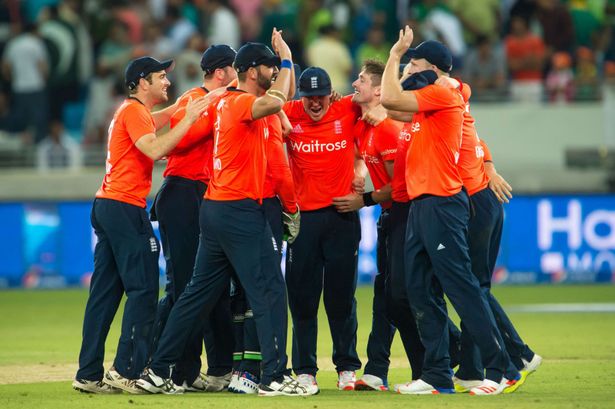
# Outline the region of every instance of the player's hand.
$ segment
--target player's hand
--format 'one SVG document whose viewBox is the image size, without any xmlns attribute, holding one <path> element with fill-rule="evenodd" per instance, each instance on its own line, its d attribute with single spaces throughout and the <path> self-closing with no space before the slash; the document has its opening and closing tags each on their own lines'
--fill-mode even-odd
<svg viewBox="0 0 615 409">
<path fill-rule="evenodd" d="M 272 47 L 274 51 L 282 60 L 286 59 L 288 60 L 292 60 L 292 55 L 291 51 L 289 47 L 285 41 L 282 36 L 282 31 L 279 31 L 274 27 L 272 34 Z"/>
<path fill-rule="evenodd" d="M 209 104 L 209 102 L 206 97 L 201 97 L 194 99 L 190 98 L 190 99 L 185 108 L 186 113 L 185 114 L 185 118 L 192 123 L 196 121 L 202 114 L 205 110 Z"/>
<path fill-rule="evenodd" d="M 413 39 L 413 31 L 407 24 L 404 29 L 400 30 L 399 34 L 399 38 L 397 42 L 393 45 L 390 51 L 390 55 L 395 57 L 401 58 L 411 46 Z"/>
<path fill-rule="evenodd" d="M 362 194 L 365 193 L 365 178 L 361 176 L 355 176 L 352 182 L 352 186 L 351 186 L 353 191 L 358 194 Z"/>
<path fill-rule="evenodd" d="M 333 89 L 330 97 L 330 101 L 331 103 L 339 101 L 342 97 L 342 95 L 338 92 L 334 90 Z"/>
<path fill-rule="evenodd" d="M 283 212 L 282 214 L 283 218 L 284 230 L 283 238 L 288 244 L 292 244 L 298 236 L 300 229 L 300 212 L 297 207 L 297 211 L 294 213 Z"/>
<path fill-rule="evenodd" d="M 373 126 L 377 126 L 378 125 L 387 118 L 387 111 L 380 103 L 378 105 L 366 111 L 363 115 L 361 119 L 369 124 Z"/>
<path fill-rule="evenodd" d="M 509 203 L 509 199 L 512 199 L 512 188 L 501 175 L 496 173 L 490 176 L 489 187 L 495 194 L 498 199 L 501 203 Z"/>
<path fill-rule="evenodd" d="M 333 204 L 337 211 L 341 213 L 351 212 L 358 210 L 364 206 L 363 196 L 361 194 L 353 193 L 348 194 L 348 195 L 340 197 L 333 197 Z"/>
<path fill-rule="evenodd" d="M 451 89 L 459 89 L 461 85 L 459 81 L 453 78 L 449 77 L 441 76 L 435 81 L 435 85 L 436 85 Z"/>
</svg>

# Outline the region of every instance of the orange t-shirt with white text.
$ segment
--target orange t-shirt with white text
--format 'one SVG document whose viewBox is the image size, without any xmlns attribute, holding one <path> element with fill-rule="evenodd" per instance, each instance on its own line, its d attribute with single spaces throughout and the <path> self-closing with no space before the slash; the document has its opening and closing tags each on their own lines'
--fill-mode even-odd
<svg viewBox="0 0 615 409">
<path fill-rule="evenodd" d="M 300 100 L 287 102 L 284 106 L 284 110 L 293 128 L 286 141 L 289 157 L 290 166 L 298 198 L 300 210 L 316 210 L 332 205 L 332 198 L 351 194 L 354 175 L 355 145 L 353 131 L 356 122 L 360 115 L 360 108 L 351 102 L 351 96 L 347 96 L 331 104 L 328 110 L 321 120 L 316 122 L 311 119 L 305 111 Z"/>
<path fill-rule="evenodd" d="M 394 161 L 393 176 L 391 183 L 392 192 L 391 190 L 392 201 L 400 203 L 407 203 L 409 200 L 406 184 L 405 170 L 406 166 L 406 157 L 411 138 L 411 123 L 404 123 L 398 135 L 397 141 L 396 154 Z"/>
<path fill-rule="evenodd" d="M 358 121 L 355 127 L 355 135 L 359 152 L 365 163 L 375 190 L 379 189 L 391 182 L 391 178 L 388 173 L 385 166 L 385 161 L 394 161 L 397 151 L 398 139 L 401 127 L 401 123 L 388 118 L 376 126 L 371 125 L 362 120 Z M 391 201 L 379 203 L 382 208 L 387 209 L 391 207 Z"/>
<path fill-rule="evenodd" d="M 262 203 L 264 185 L 266 170 L 266 141 L 268 137 L 268 130 L 266 118 L 252 119 L 252 105 L 257 97 L 235 88 L 228 88 L 217 101 L 215 105 L 213 158 L 213 172 L 204 198 L 219 201 L 226 201 L 246 199 L 253 199 Z"/>
<path fill-rule="evenodd" d="M 462 189 L 463 183 L 457 167 L 461 146 L 463 119 L 465 104 L 459 91 L 435 85 L 429 85 L 419 90 L 411 91 L 415 94 L 418 104 L 418 112 L 414 113 L 410 128 L 411 140 L 407 153 L 405 174 L 408 194 L 410 200 L 425 194 L 440 196 L 451 196 L 457 193 Z"/>
<path fill-rule="evenodd" d="M 115 113 L 108 130 L 108 146 L 106 164 L 106 172 L 101 186 L 96 194 L 97 198 L 111 199 L 146 208 L 146 198 L 150 191 L 152 179 L 153 160 L 140 151 L 134 144 L 142 137 L 148 134 L 155 134 L 156 130 L 155 123 L 150 111 L 141 102 L 133 98 L 127 98 Z"/>
</svg>

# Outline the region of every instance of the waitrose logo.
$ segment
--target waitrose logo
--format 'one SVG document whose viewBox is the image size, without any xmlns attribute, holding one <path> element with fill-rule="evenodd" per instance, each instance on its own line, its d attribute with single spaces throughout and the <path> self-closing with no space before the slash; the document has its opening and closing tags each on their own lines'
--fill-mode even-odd
<svg viewBox="0 0 615 409">
<path fill-rule="evenodd" d="M 346 140 L 334 142 L 335 143 L 323 143 L 313 140 L 309 143 L 290 141 L 290 146 L 293 151 L 308 153 L 331 152 L 346 149 L 348 145 Z"/>
</svg>

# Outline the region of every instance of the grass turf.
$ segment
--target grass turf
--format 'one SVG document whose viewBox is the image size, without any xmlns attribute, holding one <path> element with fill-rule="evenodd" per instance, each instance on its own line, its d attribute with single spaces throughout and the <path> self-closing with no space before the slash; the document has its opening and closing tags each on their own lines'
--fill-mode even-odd
<svg viewBox="0 0 615 409">
<path fill-rule="evenodd" d="M 327 407 L 398 407 L 411 405 L 416 408 L 432 408 L 444 406 L 451 409 L 468 407 L 493 408 L 615 408 L 615 394 L 612 381 L 615 377 L 615 344 L 611 341 L 615 330 L 615 313 L 511 313 L 511 318 L 526 342 L 545 359 L 542 366 L 517 393 L 497 397 L 443 396 L 402 396 L 391 393 L 339 392 L 335 389 L 335 372 L 330 369 L 320 370 L 318 378 L 322 393 L 313 398 L 262 398 L 237 396 L 229 394 L 191 394 L 179 397 L 159 396 L 99 396 L 80 394 L 71 390 L 70 381 L 26 383 L 0 386 L 0 408 L 91 408 L 140 406 L 173 408 L 234 408 L 244 404 L 254 408 L 292 408 L 297 407 L 314 409 Z M 65 366 L 76 362 L 80 344 L 81 325 L 87 292 L 82 290 L 60 291 L 0 291 L 0 369 L 27 371 L 43 367 Z M 503 305 L 550 303 L 584 303 L 615 302 L 615 286 L 564 286 L 496 287 L 494 291 Z M 364 356 L 371 321 L 371 287 L 360 287 L 357 292 L 359 322 L 358 351 Z M 392 368 L 389 377 L 390 384 L 405 382 L 411 377 L 397 336 L 392 349 Z M 320 314 L 319 356 L 327 363 L 322 367 L 330 368 L 331 341 L 325 316 Z M 120 310 L 112 327 L 107 346 L 107 358 L 112 359 L 119 334 Z M 73 377 L 72 368 L 66 370 L 66 379 Z M 41 377 L 33 373 L 32 378 L 30 382 Z"/>
</svg>

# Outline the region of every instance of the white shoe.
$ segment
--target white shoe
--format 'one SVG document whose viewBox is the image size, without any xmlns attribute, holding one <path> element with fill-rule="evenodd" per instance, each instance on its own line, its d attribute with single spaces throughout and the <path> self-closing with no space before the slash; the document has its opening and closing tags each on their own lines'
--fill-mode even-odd
<svg viewBox="0 0 615 409">
<path fill-rule="evenodd" d="M 259 384 L 258 395 L 261 396 L 308 396 L 313 394 L 306 388 L 302 386 L 290 376 L 284 376 L 282 380 L 277 381 L 273 381 L 267 385 Z"/>
<path fill-rule="evenodd" d="M 440 388 L 436 388 L 430 384 L 427 383 L 421 379 L 419 379 L 405 384 L 395 385 L 394 389 L 397 393 L 404 394 L 422 395 L 425 394 L 450 394 L 454 393 L 454 389 Z"/>
<path fill-rule="evenodd" d="M 337 386 L 339 390 L 349 391 L 353 391 L 355 389 L 356 377 L 355 371 L 340 371 L 338 374 L 338 379 Z"/>
<path fill-rule="evenodd" d="M 186 391 L 184 388 L 175 384 L 174 383 L 171 378 L 163 378 L 157 375 L 150 369 L 146 368 L 141 376 L 141 378 L 136 381 L 136 386 L 147 392 L 154 394 L 158 393 L 169 394 L 182 394 Z"/>
<path fill-rule="evenodd" d="M 542 362 L 542 357 L 535 353 L 531 361 L 526 361 L 525 359 L 521 359 L 524 364 L 524 368 L 521 370 L 527 372 L 528 375 L 536 371 L 541 364 Z"/>
<path fill-rule="evenodd" d="M 484 380 L 480 385 L 470 389 L 470 395 L 481 396 L 486 396 L 497 395 L 503 392 L 507 385 L 508 379 L 507 381 L 504 377 L 500 383 L 487 379 Z"/>
<path fill-rule="evenodd" d="M 72 388 L 80 392 L 86 393 L 101 394 L 118 394 L 122 393 L 122 390 L 110 386 L 102 381 L 93 381 L 81 379 L 75 379 L 72 383 Z"/>
<path fill-rule="evenodd" d="M 310 394 L 314 395 L 319 393 L 319 389 L 315 376 L 314 376 L 310 374 L 301 374 L 297 376 L 297 382 L 302 386 L 306 388 Z"/>
<path fill-rule="evenodd" d="M 227 388 L 228 391 L 234 393 L 236 392 L 236 389 L 238 385 L 239 379 L 241 375 L 241 372 L 239 371 L 234 370 L 231 376 L 231 380 Z"/>
<path fill-rule="evenodd" d="M 369 374 L 364 374 L 360 379 L 355 382 L 355 390 L 360 391 L 360 390 L 367 391 L 388 391 L 388 386 L 385 381 L 384 381 L 379 377 Z"/>
<path fill-rule="evenodd" d="M 453 380 L 455 392 L 458 393 L 467 393 L 473 388 L 481 385 L 484 382 L 481 380 L 465 380 L 458 378 L 455 376 L 453 376 Z"/>
<path fill-rule="evenodd" d="M 257 394 L 259 385 L 258 378 L 249 372 L 244 371 L 238 380 L 237 385 L 235 388 L 235 393 L 244 394 Z"/>
<path fill-rule="evenodd" d="M 222 376 L 216 376 L 206 375 L 205 380 L 205 392 L 220 392 L 228 388 L 232 377 L 232 371 Z"/>
<path fill-rule="evenodd" d="M 195 380 L 190 384 L 189 385 L 187 381 L 183 381 L 182 388 L 184 388 L 186 392 L 205 392 L 206 390 L 207 382 L 207 378 L 205 374 L 201 373 L 199 373 L 199 374 Z"/>
<path fill-rule="evenodd" d="M 127 379 L 121 375 L 113 368 L 112 368 L 105 372 L 102 382 L 110 386 L 127 392 L 131 394 L 143 394 L 146 392 L 136 386 L 136 380 Z"/>
</svg>

